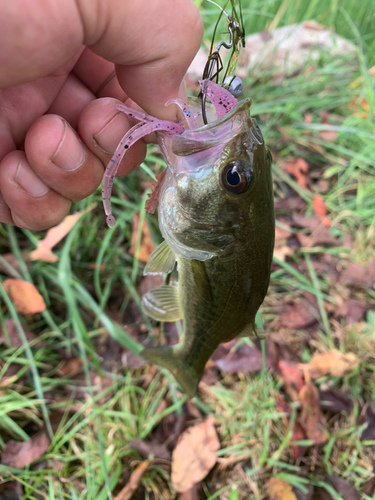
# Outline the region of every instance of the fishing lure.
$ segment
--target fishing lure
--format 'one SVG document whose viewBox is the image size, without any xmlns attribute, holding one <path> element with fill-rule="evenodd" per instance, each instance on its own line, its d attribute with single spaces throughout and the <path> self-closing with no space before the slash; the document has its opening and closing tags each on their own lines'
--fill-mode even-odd
<svg viewBox="0 0 375 500">
<path fill-rule="evenodd" d="M 140 354 L 146 359 L 168 369 L 177 379 L 190 398 L 194 395 L 207 362 L 220 343 L 228 341 L 237 336 L 255 335 L 255 316 L 267 292 L 273 251 L 275 226 L 271 169 L 272 159 L 255 119 L 250 116 L 251 98 L 238 102 L 233 94 L 207 77 L 200 82 L 203 99 L 184 101 L 175 99 L 165 104 L 177 104 L 183 111 L 184 120 L 178 123 L 161 120 L 120 105 L 117 109 L 140 121 L 123 138 L 107 168 L 103 182 L 103 199 L 108 225 L 114 224 L 110 201 L 113 179 L 124 155 L 131 145 L 146 134 L 156 131 L 159 145 L 167 166 L 146 207 L 151 213 L 159 200 L 159 226 L 165 241 L 156 248 L 145 268 L 144 274 L 169 274 L 177 264 L 179 280 L 150 291 L 142 299 L 143 310 L 151 317 L 159 321 L 174 321 L 182 319 L 184 327 L 182 338 L 177 345 L 146 349 Z M 212 77 L 211 65 L 216 65 L 219 58 L 213 57 L 208 70 Z"/>
</svg>

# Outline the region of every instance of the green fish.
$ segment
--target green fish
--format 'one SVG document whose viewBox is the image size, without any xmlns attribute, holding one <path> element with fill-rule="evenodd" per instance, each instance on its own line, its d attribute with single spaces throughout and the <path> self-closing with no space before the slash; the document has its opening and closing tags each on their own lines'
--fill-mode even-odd
<svg viewBox="0 0 375 500">
<path fill-rule="evenodd" d="M 255 119 L 250 116 L 251 99 L 237 101 L 234 96 L 222 87 L 207 79 L 201 82 L 202 92 L 213 104 L 206 109 L 211 122 L 205 125 L 198 111 L 201 101 L 191 100 L 188 105 L 178 99 L 167 102 L 177 104 L 185 115 L 184 124 L 164 121 L 118 104 L 117 109 L 140 121 L 123 138 L 106 170 L 103 182 L 103 200 L 108 226 L 113 227 L 115 221 L 111 211 L 110 198 L 113 178 L 125 153 L 131 145 L 146 134 L 157 130 L 159 144 L 167 166 L 146 206 L 147 211 L 153 212 L 159 198 L 159 226 L 165 241 L 152 253 L 143 274 L 163 274 L 172 272 L 177 261 L 179 280 L 150 291 L 142 299 L 143 310 L 157 321 L 176 321 L 182 319 L 185 329 L 178 345 L 145 349 L 140 353 L 143 358 L 169 370 L 175 377 L 189 397 L 193 397 L 207 362 L 219 345 L 238 336 L 253 336 L 255 332 L 255 316 L 266 295 L 269 283 L 274 243 L 275 224 L 271 168 L 272 158 Z"/>
<path fill-rule="evenodd" d="M 168 167 L 160 187 L 159 210 L 159 225 L 165 240 L 153 253 L 145 269 L 145 274 L 169 273 L 177 260 L 178 281 L 151 291 L 143 297 L 143 309 L 149 316 L 159 321 L 174 321 L 182 319 L 184 328 L 182 337 L 178 345 L 146 349 L 140 354 L 143 358 L 167 369 L 173 374 L 190 398 L 194 395 L 207 362 L 219 345 L 238 336 L 253 336 L 255 332 L 254 319 L 268 289 L 273 251 L 275 224 L 271 167 L 272 159 L 255 119 L 250 117 L 251 100 L 247 99 L 240 102 L 218 119 L 202 127 L 190 129 L 179 135 L 160 137 L 159 143 Z"/>
</svg>

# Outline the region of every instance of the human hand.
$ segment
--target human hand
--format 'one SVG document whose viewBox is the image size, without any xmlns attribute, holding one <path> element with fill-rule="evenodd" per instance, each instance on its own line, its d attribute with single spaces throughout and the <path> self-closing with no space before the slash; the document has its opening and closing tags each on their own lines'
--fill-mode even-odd
<svg viewBox="0 0 375 500">
<path fill-rule="evenodd" d="M 126 115 L 117 112 L 116 104 L 120 101 L 128 105 L 132 101 L 152 115 L 171 120 L 176 120 L 176 107 L 163 107 L 166 101 L 183 93 L 182 79 L 201 42 L 203 25 L 192 0 L 70 0 L 62 2 L 58 0 L 13 0 L 0 5 L 0 222 L 34 230 L 42 230 L 57 224 L 69 211 L 71 202 L 83 199 L 93 193 L 101 182 L 105 167 L 122 137 L 131 126 Z M 119 175 L 126 175 L 145 158 L 146 144 L 140 141 L 129 150 L 119 170 Z"/>
</svg>

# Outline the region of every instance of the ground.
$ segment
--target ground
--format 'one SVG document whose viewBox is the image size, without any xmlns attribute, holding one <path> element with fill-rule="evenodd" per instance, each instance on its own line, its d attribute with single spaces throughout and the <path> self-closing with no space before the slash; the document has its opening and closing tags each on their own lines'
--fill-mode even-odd
<svg viewBox="0 0 375 500">
<path fill-rule="evenodd" d="M 157 147 L 151 145 L 142 168 L 115 183 L 114 212 L 117 222 L 115 230 L 107 230 L 99 193 L 75 205 L 72 212 L 91 209 L 64 228 L 67 234 L 52 250 L 55 262 L 32 260 L 31 254 L 45 235 L 0 225 L 0 453 L 0 499 L 53 499 L 141 499 L 264 499 L 277 500 L 375 498 L 374 450 L 375 442 L 375 271 L 374 82 L 369 68 L 366 24 L 361 30 L 363 45 L 356 39 L 357 55 L 332 59 L 329 53 L 287 77 L 265 73 L 262 77 L 247 75 L 244 95 L 253 97 L 252 116 L 256 116 L 272 154 L 277 225 L 275 254 L 269 291 L 257 321 L 267 333 L 266 341 L 241 340 L 222 346 L 208 364 L 196 398 L 188 400 L 168 373 L 146 364 L 137 356 L 143 344 L 177 342 L 182 324 L 157 324 L 143 314 L 139 298 L 158 281 L 141 274 L 152 248 L 161 241 L 156 216 L 146 216 L 143 208 L 153 173 L 165 168 Z M 35 284 L 36 292 L 9 280 L 21 280 Z M 288 2 L 278 2 L 283 16 L 291 15 Z"/>
</svg>

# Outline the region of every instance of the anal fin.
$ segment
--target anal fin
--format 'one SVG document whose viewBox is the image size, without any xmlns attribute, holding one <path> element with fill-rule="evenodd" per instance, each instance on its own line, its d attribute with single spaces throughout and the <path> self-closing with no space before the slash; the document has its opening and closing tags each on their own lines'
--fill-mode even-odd
<svg viewBox="0 0 375 500">
<path fill-rule="evenodd" d="M 144 312 L 149 316 L 158 321 L 164 321 L 171 322 L 176 321 L 182 318 L 182 312 L 179 301 L 178 290 L 178 282 L 173 282 L 168 285 L 164 285 L 145 294 L 142 299 L 142 304 Z"/>
<path fill-rule="evenodd" d="M 173 270 L 176 260 L 174 253 L 170 249 L 166 241 L 164 241 L 151 253 L 149 260 L 144 269 L 143 275 L 149 274 L 153 275 L 169 273 Z"/>
</svg>

